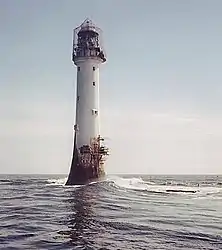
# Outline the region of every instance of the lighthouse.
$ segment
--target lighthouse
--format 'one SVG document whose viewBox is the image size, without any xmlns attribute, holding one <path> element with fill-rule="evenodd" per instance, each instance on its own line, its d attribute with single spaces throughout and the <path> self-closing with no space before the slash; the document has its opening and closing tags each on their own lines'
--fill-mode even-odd
<svg viewBox="0 0 222 250">
<path fill-rule="evenodd" d="M 99 101 L 99 75 L 100 65 L 107 61 L 103 48 L 101 30 L 93 24 L 91 20 L 86 19 L 80 26 L 74 29 L 73 40 L 72 60 L 77 70 L 77 80 L 76 103 L 76 111 L 74 129 L 74 142 L 72 159 L 70 171 L 66 184 L 67 185 L 77 185 L 84 184 L 104 178 L 105 174 L 104 167 L 104 163 L 108 155 L 108 149 L 104 144 L 104 140 L 100 134 L 100 123 L 99 116 L 100 118 Z"/>
</svg>

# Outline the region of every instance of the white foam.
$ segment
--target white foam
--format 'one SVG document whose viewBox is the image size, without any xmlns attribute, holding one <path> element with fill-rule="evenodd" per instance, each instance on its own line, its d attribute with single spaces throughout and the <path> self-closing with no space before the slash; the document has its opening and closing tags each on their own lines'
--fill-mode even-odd
<svg viewBox="0 0 222 250">
<path fill-rule="evenodd" d="M 47 180 L 48 184 L 46 185 L 55 185 L 64 186 L 67 181 L 68 178 L 66 176 L 66 178 L 50 179 Z M 95 184 L 100 182 L 102 181 L 94 181 L 89 183 L 86 185 L 90 185 Z M 81 186 L 83 185 L 75 185 L 75 187 Z"/>
<path fill-rule="evenodd" d="M 206 195 L 215 194 L 222 193 L 222 188 L 218 187 L 214 187 L 210 186 L 209 187 L 203 186 L 205 187 L 200 187 L 201 194 Z"/>
<path fill-rule="evenodd" d="M 148 186 L 142 179 L 143 178 L 123 178 L 115 176 L 112 176 L 107 179 L 108 181 L 112 181 L 116 186 L 123 188 L 137 190 L 147 190 Z"/>
<path fill-rule="evenodd" d="M 159 185 L 154 182 L 148 181 L 150 182 L 146 182 L 141 178 L 135 178 L 137 177 L 129 178 L 124 178 L 116 176 L 108 176 L 106 180 L 103 181 L 105 181 L 112 182 L 116 188 L 121 188 L 128 189 L 138 191 L 144 191 L 160 193 L 172 193 L 189 194 L 193 195 L 195 194 L 199 196 L 197 197 L 204 197 L 208 196 L 217 195 L 217 194 L 222 195 L 222 188 L 220 187 L 215 187 L 209 186 L 211 187 L 203 186 L 194 187 L 188 186 L 180 186 L 173 184 L 175 185 Z M 56 179 L 48 179 L 48 184 L 46 185 L 51 185 L 64 186 L 67 180 L 67 178 L 60 178 Z M 95 181 L 88 184 L 89 185 L 95 184 L 100 182 L 102 181 Z"/>
<path fill-rule="evenodd" d="M 117 188 L 122 188 L 134 190 L 138 190 L 151 192 L 168 193 L 172 192 L 173 193 L 195 194 L 198 194 L 198 196 L 202 196 L 211 195 L 215 194 L 222 193 L 222 188 L 212 187 L 203 187 L 199 186 L 197 187 L 187 186 L 169 185 L 158 185 L 153 182 L 146 182 L 141 179 L 143 178 L 123 178 L 115 176 L 108 178 L 108 181 L 112 181 Z"/>
<path fill-rule="evenodd" d="M 48 185 L 58 185 L 62 186 L 60 185 L 64 186 L 67 180 L 67 176 L 66 178 L 52 179 L 48 179 L 48 181 L 47 179 Z"/>
</svg>

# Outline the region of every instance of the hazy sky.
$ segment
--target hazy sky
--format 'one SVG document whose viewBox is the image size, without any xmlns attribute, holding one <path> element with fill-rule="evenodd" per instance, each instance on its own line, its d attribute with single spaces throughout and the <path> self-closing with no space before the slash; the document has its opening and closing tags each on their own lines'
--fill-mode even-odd
<svg viewBox="0 0 222 250">
<path fill-rule="evenodd" d="M 75 104 L 76 69 L 71 60 L 72 38 L 72 30 L 83 22 L 88 16 L 103 30 L 104 42 L 108 60 L 101 68 L 101 120 L 102 134 L 106 139 L 111 152 L 106 168 L 108 173 L 145 173 L 150 174 L 211 173 L 222 174 L 222 4 L 221 0 L 114 0 L 84 0 L 40 0 L 36 1 L 26 0 L 0 0 L 0 173 L 68 173 L 72 155 L 73 131 Z"/>
</svg>

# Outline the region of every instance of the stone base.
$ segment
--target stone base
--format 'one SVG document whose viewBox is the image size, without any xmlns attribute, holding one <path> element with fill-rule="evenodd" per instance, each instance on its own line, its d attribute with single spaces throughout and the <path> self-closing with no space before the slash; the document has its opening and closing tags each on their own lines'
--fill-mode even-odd
<svg viewBox="0 0 222 250">
<path fill-rule="evenodd" d="M 94 164 L 85 166 L 81 163 L 80 162 L 78 152 L 76 148 L 76 143 L 74 138 L 74 144 L 73 157 L 70 172 L 67 180 L 66 185 L 84 185 L 94 181 L 98 181 L 104 179 L 105 177 L 105 173 L 103 167 L 103 165 L 98 162 L 98 164 Z"/>
<path fill-rule="evenodd" d="M 87 184 L 91 182 L 103 180 L 105 177 L 105 172 L 101 172 L 100 174 L 93 174 L 93 169 L 91 168 L 87 168 L 87 169 L 76 166 L 76 167 L 71 168 L 70 173 L 67 180 L 66 185 L 83 185 Z"/>
</svg>

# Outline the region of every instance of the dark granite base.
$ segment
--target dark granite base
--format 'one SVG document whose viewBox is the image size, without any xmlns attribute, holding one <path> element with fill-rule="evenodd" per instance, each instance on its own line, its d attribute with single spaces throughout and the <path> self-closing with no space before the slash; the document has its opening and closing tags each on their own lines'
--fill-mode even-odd
<svg viewBox="0 0 222 250">
<path fill-rule="evenodd" d="M 83 163 L 80 163 L 78 152 L 76 148 L 76 138 L 74 138 L 74 146 L 72 162 L 69 175 L 67 180 L 66 185 L 82 185 L 87 184 L 94 181 L 98 181 L 101 180 L 105 178 L 105 173 L 102 165 L 101 165 L 98 160 L 98 164 L 95 164 L 84 166 Z"/>
</svg>

